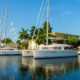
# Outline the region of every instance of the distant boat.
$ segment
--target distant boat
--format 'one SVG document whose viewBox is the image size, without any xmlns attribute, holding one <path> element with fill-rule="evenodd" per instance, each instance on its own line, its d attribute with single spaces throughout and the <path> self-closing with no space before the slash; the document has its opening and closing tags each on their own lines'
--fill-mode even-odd
<svg viewBox="0 0 80 80">
<path fill-rule="evenodd" d="M 47 14 L 47 33 L 46 46 L 42 47 L 42 49 L 40 50 L 34 50 L 33 52 L 34 58 L 38 59 L 47 58 L 56 58 L 61 57 L 59 58 L 64 57 L 71 57 L 78 56 L 78 52 L 75 50 L 71 50 L 70 46 L 71 47 L 72 46 L 65 44 L 58 44 L 48 45 L 48 31 L 49 17 L 49 0 L 48 0 L 47 4 L 48 2 L 48 7 L 47 11 L 48 9 Z"/>
<path fill-rule="evenodd" d="M 7 26 L 7 20 L 8 12 L 8 8 L 6 8 L 6 17 L 5 30 L 5 43 L 3 44 L 1 43 L 2 33 L 2 27 L 1 25 L 1 29 L 0 42 L 0 56 L 3 55 L 1 56 L 8 55 L 22 55 L 22 51 L 20 50 L 18 50 L 14 48 L 8 47 L 10 46 L 6 44 L 6 38 Z M 2 21 L 2 25 L 3 23 L 3 18 L 4 14 L 3 12 Z"/>
<path fill-rule="evenodd" d="M 14 48 L 9 47 L 5 45 L 6 46 L 0 46 L 0 56 L 11 55 L 22 55 L 22 51 L 20 50 L 18 50 Z"/>
</svg>

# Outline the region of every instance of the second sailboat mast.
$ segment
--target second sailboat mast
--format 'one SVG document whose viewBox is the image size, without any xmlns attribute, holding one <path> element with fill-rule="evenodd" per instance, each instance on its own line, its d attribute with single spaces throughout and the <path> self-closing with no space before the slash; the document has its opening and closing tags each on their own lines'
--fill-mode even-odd
<svg viewBox="0 0 80 80">
<path fill-rule="evenodd" d="M 47 0 L 48 4 L 47 11 L 47 33 L 46 42 L 47 47 L 48 45 L 48 33 L 49 21 L 49 0 Z"/>
<path fill-rule="evenodd" d="M 7 21 L 8 11 L 8 7 L 6 7 L 6 18 L 5 29 L 5 45 L 6 43 L 6 39 L 7 27 Z"/>
</svg>

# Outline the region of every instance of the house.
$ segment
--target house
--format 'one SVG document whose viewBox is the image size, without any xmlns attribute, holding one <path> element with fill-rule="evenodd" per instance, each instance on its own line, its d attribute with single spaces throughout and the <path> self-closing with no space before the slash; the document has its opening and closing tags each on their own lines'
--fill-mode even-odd
<svg viewBox="0 0 80 80">
<path fill-rule="evenodd" d="M 56 37 L 50 37 L 48 38 L 52 41 L 65 41 L 69 39 L 70 38 L 74 37 L 78 39 L 80 38 L 80 36 L 76 35 L 69 34 L 61 33 L 49 33 L 51 34 Z M 34 40 L 29 40 L 29 45 L 28 49 L 34 50 L 37 49 L 42 49 L 40 48 L 46 46 L 41 44 L 41 45 L 36 44 L 35 40 L 33 39 Z"/>
<path fill-rule="evenodd" d="M 66 39 L 68 39 L 74 37 L 77 39 L 80 39 L 80 36 L 79 35 L 75 35 L 63 33 L 56 32 L 54 33 L 49 33 L 51 34 L 57 38 Z"/>
<path fill-rule="evenodd" d="M 41 44 L 41 45 L 36 44 L 35 40 L 33 39 L 34 40 L 29 40 L 29 44 L 28 49 L 33 50 L 39 49 L 40 51 L 41 47 L 46 46 Z"/>
</svg>

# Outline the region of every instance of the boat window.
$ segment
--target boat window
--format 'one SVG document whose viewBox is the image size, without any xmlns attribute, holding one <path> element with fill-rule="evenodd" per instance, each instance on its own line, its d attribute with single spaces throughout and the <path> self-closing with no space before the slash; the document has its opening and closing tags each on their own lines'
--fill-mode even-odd
<svg viewBox="0 0 80 80">
<path fill-rule="evenodd" d="M 64 47 L 64 50 L 70 50 L 72 48 L 68 47 Z"/>
<path fill-rule="evenodd" d="M 58 47 L 58 49 L 63 49 L 60 47 Z"/>
<path fill-rule="evenodd" d="M 42 47 L 42 49 L 46 49 L 53 50 L 58 50 L 59 48 L 59 50 L 63 48 L 60 47 Z"/>
<path fill-rule="evenodd" d="M 42 47 L 42 49 L 49 49 L 46 47 Z"/>
<path fill-rule="evenodd" d="M 54 47 L 54 49 L 57 49 L 57 47 Z"/>
</svg>

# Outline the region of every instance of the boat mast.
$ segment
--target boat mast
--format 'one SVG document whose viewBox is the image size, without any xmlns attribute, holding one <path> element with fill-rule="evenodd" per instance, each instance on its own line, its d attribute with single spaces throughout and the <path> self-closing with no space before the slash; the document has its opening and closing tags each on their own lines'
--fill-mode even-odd
<svg viewBox="0 0 80 80">
<path fill-rule="evenodd" d="M 48 46 L 48 33 L 49 21 L 49 0 L 47 0 L 48 4 L 47 11 L 47 33 L 46 42 L 46 46 Z"/>
<path fill-rule="evenodd" d="M 1 21 L 1 31 L 0 40 L 0 44 L 1 46 L 2 34 L 3 25 L 4 15 L 4 10 L 3 13 Z"/>
<path fill-rule="evenodd" d="M 45 0 L 42 0 L 42 5 L 41 3 L 40 11 L 38 17 L 37 22 L 35 27 L 37 27 L 39 22 L 40 16 L 42 9 L 44 1 Z M 36 29 L 36 28 L 35 29 L 32 37 L 32 41 L 35 35 Z"/>
<path fill-rule="evenodd" d="M 6 7 L 6 18 L 5 29 L 5 45 L 6 43 L 6 38 L 7 26 L 7 21 L 8 11 L 8 7 Z"/>
</svg>

